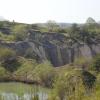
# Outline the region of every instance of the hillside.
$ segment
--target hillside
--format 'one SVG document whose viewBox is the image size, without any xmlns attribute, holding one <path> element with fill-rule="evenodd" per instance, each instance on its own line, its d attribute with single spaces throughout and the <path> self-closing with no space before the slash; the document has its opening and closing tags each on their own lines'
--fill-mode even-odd
<svg viewBox="0 0 100 100">
<path fill-rule="evenodd" d="M 18 56 L 22 56 L 29 55 L 34 56 L 35 60 L 37 60 L 40 62 L 44 62 L 42 61 L 49 60 L 54 66 L 58 67 L 59 66 L 63 66 L 63 65 L 72 63 L 77 59 L 80 57 L 83 57 L 88 60 L 89 59 L 94 58 L 92 57 L 99 53 L 100 53 L 100 42 L 99 23 L 98 25 L 94 25 L 94 28 L 96 28 L 95 30 L 91 29 L 92 26 L 91 25 L 87 26 L 87 25 L 81 27 L 75 26 L 72 27 L 66 30 L 65 29 L 66 33 L 58 32 L 59 31 L 51 32 L 41 32 L 42 28 L 39 29 L 39 30 L 35 30 L 36 26 L 32 25 L 23 24 L 11 22 L 2 22 L 3 24 L 1 28 L 0 29 L 1 35 L 0 40 L 0 44 L 1 46 L 11 48 L 15 50 L 18 55 Z M 86 29 L 87 27 L 89 29 Z M 37 28 L 38 29 L 38 25 Z M 85 26 L 86 28 L 84 28 Z M 72 30 L 70 29 L 72 28 Z M 75 28 L 77 29 L 74 29 Z"/>
<path fill-rule="evenodd" d="M 28 24 L 5 21 L 1 21 L 0 24 L 0 80 L 1 82 L 8 81 L 12 81 L 21 82 L 40 85 L 51 89 L 51 92 L 48 97 L 51 100 L 99 100 L 100 96 L 99 97 L 100 89 L 100 25 L 97 23 L 86 23 L 83 25 L 72 24 L 70 27 L 66 27 L 62 28 L 56 23 L 50 23 L 45 25 L 47 26 L 43 27 L 39 26 L 36 24 Z M 95 98 L 93 98 L 94 96 L 95 94 Z"/>
</svg>

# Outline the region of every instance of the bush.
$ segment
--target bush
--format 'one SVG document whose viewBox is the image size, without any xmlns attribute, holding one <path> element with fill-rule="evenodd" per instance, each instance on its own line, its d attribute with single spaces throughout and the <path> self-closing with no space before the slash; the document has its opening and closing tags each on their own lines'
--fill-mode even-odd
<svg viewBox="0 0 100 100">
<path fill-rule="evenodd" d="M 95 85 L 96 77 L 94 75 L 87 71 L 82 71 L 82 77 L 83 83 L 85 86 L 86 90 L 88 90 L 88 91 L 93 89 Z"/>
<path fill-rule="evenodd" d="M 33 77 L 41 84 L 48 87 L 52 87 L 52 85 L 54 78 L 55 74 L 54 69 L 52 66 L 49 62 L 45 62 L 45 63 L 40 64 L 36 66 L 33 73 Z"/>
<path fill-rule="evenodd" d="M 0 50 L 0 62 L 2 67 L 4 67 L 7 71 L 14 72 L 12 71 L 16 70 L 17 66 L 19 66 L 19 64 L 16 57 L 16 52 L 13 50 L 9 48 L 1 47 Z"/>
<path fill-rule="evenodd" d="M 10 75 L 8 71 L 4 68 L 1 66 L 0 67 L 0 81 L 10 80 L 9 79 L 9 75 Z"/>
<path fill-rule="evenodd" d="M 7 71 L 12 72 L 16 71 L 20 66 L 21 68 L 21 64 L 18 60 L 18 58 L 12 58 L 14 59 L 9 59 L 3 63 L 2 64 L 2 65 Z"/>
<path fill-rule="evenodd" d="M 22 77 L 23 80 L 32 79 L 33 81 L 34 77 L 32 75 L 35 68 L 37 64 L 35 60 L 29 59 L 27 59 L 23 57 L 20 57 L 19 56 L 18 61 L 21 65 L 20 66 L 14 73 L 14 76 L 15 74 L 17 78 L 17 75 L 20 79 Z M 29 76 L 30 76 L 30 77 L 29 78 Z"/>
<path fill-rule="evenodd" d="M 92 66 L 94 70 L 97 70 L 95 71 L 100 72 L 100 54 L 96 56 L 93 60 Z"/>
<path fill-rule="evenodd" d="M 72 70 L 74 71 L 70 71 L 65 74 L 61 74 L 60 77 L 58 74 L 58 78 L 55 79 L 53 93 L 51 93 L 50 98 L 50 100 L 77 100 L 81 100 L 85 90 L 84 91 L 83 81 L 82 80 L 80 71 L 76 70 Z M 52 98 L 53 96 L 53 99 Z"/>
<path fill-rule="evenodd" d="M 12 30 L 14 36 L 16 41 L 20 41 L 25 40 L 25 39 L 27 36 L 27 26 L 25 25 L 15 25 Z"/>
<path fill-rule="evenodd" d="M 83 57 L 79 57 L 81 58 L 76 59 L 74 63 L 75 65 L 81 67 L 79 68 L 87 69 L 90 63 L 91 62 L 87 61 L 87 59 Z"/>
<path fill-rule="evenodd" d="M 6 42 L 9 41 L 7 42 L 11 41 L 15 41 L 15 39 L 14 35 L 9 35 L 3 34 L 1 31 L 0 34 L 0 39 L 6 41 Z"/>
<path fill-rule="evenodd" d="M 15 51 L 9 48 L 1 47 L 0 48 L 0 62 L 4 63 L 5 62 L 8 60 L 10 60 L 16 57 L 16 55 Z"/>
</svg>

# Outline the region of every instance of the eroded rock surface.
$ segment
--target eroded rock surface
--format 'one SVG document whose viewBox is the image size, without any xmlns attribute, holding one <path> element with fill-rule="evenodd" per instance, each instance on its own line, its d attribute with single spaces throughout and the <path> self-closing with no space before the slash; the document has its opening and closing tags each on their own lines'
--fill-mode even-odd
<svg viewBox="0 0 100 100">
<path fill-rule="evenodd" d="M 44 62 L 42 61 L 48 60 L 55 66 L 57 67 L 60 66 L 71 63 L 72 62 L 76 59 L 80 58 L 78 57 L 83 57 L 87 59 L 91 59 L 92 57 L 98 53 L 100 53 L 100 43 L 94 44 L 83 44 L 75 43 L 72 45 L 70 45 L 68 41 L 69 41 L 67 37 L 62 34 L 54 33 L 42 33 L 35 31 L 30 31 L 29 34 L 28 38 L 24 41 L 15 42 L 11 43 L 7 43 L 3 41 L 0 41 L 0 46 L 2 46 L 14 49 L 17 53 L 18 55 L 25 56 L 29 55 L 29 54 L 34 56 L 36 60 L 40 61 L 38 62 Z"/>
</svg>

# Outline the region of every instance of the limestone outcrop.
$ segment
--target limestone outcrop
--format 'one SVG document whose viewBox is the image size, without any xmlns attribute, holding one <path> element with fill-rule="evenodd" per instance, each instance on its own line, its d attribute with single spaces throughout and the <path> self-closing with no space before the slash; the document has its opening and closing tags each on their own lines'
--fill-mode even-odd
<svg viewBox="0 0 100 100">
<path fill-rule="evenodd" d="M 22 56 L 33 55 L 36 60 L 40 62 L 42 62 L 46 60 L 48 60 L 56 67 L 71 63 L 72 62 L 76 59 L 80 58 L 78 57 L 83 57 L 87 59 L 87 60 L 90 59 L 98 53 L 100 53 L 100 43 L 94 44 L 84 44 L 74 43 L 74 44 L 70 46 L 68 41 L 69 41 L 67 37 L 62 34 L 54 33 L 42 33 L 35 31 L 29 31 L 29 33 L 27 39 L 24 41 L 20 41 L 11 43 L 7 43 L 3 41 L 0 41 L 0 46 L 6 47 L 14 49 L 19 56 L 21 55 Z"/>
</svg>

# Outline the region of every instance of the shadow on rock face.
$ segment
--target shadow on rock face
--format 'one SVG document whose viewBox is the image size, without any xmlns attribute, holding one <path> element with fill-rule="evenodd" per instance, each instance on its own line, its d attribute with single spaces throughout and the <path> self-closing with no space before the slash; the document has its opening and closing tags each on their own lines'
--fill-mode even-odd
<svg viewBox="0 0 100 100">
<path fill-rule="evenodd" d="M 15 58 L 13 59 L 9 60 L 11 59 L 9 59 L 3 62 L 2 65 L 7 71 L 12 72 L 16 71 L 21 65 L 21 63 Z"/>
</svg>

